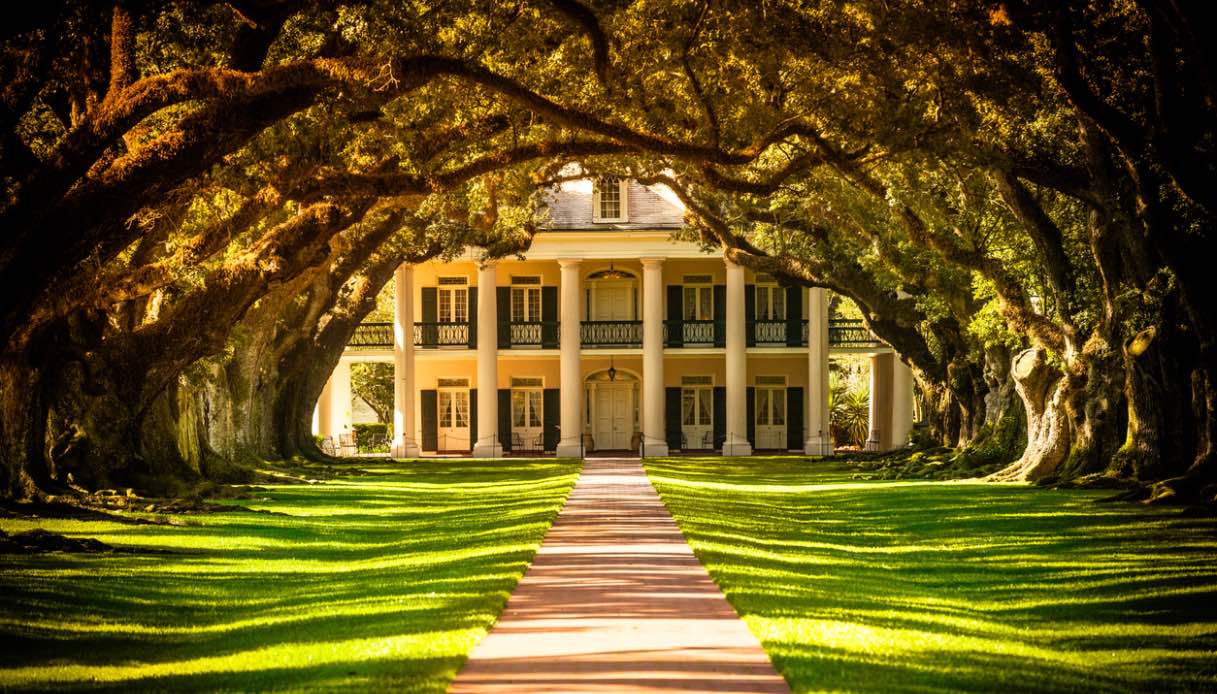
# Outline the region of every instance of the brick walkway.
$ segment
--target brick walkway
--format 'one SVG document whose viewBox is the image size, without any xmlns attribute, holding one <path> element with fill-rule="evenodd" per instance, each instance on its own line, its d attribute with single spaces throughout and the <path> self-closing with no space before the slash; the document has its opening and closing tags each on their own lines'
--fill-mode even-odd
<svg viewBox="0 0 1217 694">
<path fill-rule="evenodd" d="M 568 501 L 491 633 L 476 647 L 450 692 L 788 692 L 758 643 L 696 559 L 648 481 L 637 459 L 589 459 Z"/>
</svg>

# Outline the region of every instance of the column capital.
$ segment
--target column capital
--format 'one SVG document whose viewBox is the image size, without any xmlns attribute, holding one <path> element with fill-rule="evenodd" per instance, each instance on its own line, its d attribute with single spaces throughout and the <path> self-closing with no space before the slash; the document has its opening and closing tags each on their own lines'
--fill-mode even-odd
<svg viewBox="0 0 1217 694">
<path fill-rule="evenodd" d="M 578 267 L 581 263 L 582 259 L 574 258 L 560 258 L 557 262 L 559 263 L 560 267 L 564 268 L 573 267 Z"/>
<path fill-rule="evenodd" d="M 499 259 L 486 259 L 477 261 L 476 265 L 479 270 L 484 270 L 491 269 L 497 266 Z"/>
<path fill-rule="evenodd" d="M 657 268 L 661 267 L 665 260 L 665 258 L 659 257 L 644 257 L 639 259 L 644 268 Z"/>
</svg>

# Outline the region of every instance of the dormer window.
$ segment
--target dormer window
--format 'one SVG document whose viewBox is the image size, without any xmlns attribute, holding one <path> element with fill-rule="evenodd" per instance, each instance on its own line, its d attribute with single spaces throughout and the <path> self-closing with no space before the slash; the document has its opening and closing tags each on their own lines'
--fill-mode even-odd
<svg viewBox="0 0 1217 694">
<path fill-rule="evenodd" d="M 607 177 L 598 179 L 593 182 L 593 222 L 624 222 L 628 220 L 628 202 L 627 195 L 628 185 L 624 179 Z"/>
</svg>

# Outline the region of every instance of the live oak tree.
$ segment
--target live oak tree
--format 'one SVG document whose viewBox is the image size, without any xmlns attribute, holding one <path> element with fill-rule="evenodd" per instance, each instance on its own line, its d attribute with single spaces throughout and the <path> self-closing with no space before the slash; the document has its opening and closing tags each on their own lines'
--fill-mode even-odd
<svg viewBox="0 0 1217 694">
<path fill-rule="evenodd" d="M 85 486 L 134 482 L 149 488 L 179 477 L 232 478 L 254 460 L 317 452 L 308 431 L 311 407 L 350 335 L 396 266 L 476 244 L 495 256 L 527 247 L 537 181 L 550 180 L 565 162 L 671 184 L 687 201 L 692 228 L 735 260 L 797 283 L 828 287 L 857 303 L 870 326 L 908 361 L 931 405 L 933 431 L 947 444 L 973 444 L 1015 421 L 1014 393 L 1023 401 L 1027 448 L 1002 477 L 1035 479 L 1103 472 L 1163 484 L 1153 493 L 1195 495 L 1212 481 L 1217 334 L 1204 261 L 1212 256 L 1213 62 L 1192 3 L 1150 1 L 1070 5 L 1017 1 L 964 4 L 863 1 L 847 3 L 581 2 L 570 0 L 505 3 L 274 2 L 184 3 L 135 1 L 47 4 L 5 28 L 0 152 L 5 190 L 0 279 L 0 484 L 9 496 L 61 491 L 69 473 Z"/>
</svg>

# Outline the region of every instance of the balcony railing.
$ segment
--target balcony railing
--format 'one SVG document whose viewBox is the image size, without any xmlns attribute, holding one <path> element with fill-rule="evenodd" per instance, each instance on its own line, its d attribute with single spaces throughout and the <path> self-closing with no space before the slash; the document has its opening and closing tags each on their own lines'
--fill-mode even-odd
<svg viewBox="0 0 1217 694">
<path fill-rule="evenodd" d="M 582 346 L 590 348 L 605 347 L 639 347 L 642 340 L 642 321 L 583 321 L 581 325 Z M 664 322 L 664 344 L 669 347 L 713 345 L 717 332 L 722 330 L 721 323 L 712 320 L 692 321 L 677 320 Z M 414 327 L 415 345 L 421 348 L 468 347 L 469 327 L 467 323 L 418 322 Z M 510 322 L 499 329 L 507 331 L 509 347 L 558 347 L 558 321 L 553 321 Z M 882 343 L 865 325 L 863 321 L 854 319 L 830 319 L 829 324 L 829 345 L 841 348 L 878 348 Z M 393 324 L 385 322 L 369 322 L 358 325 L 348 344 L 351 349 L 390 349 L 394 346 Z M 758 321 L 752 324 L 756 345 L 787 345 L 787 321 Z M 801 322 L 801 345 L 807 345 L 808 321 Z M 680 343 L 671 340 L 672 330 L 680 330 Z"/>
<path fill-rule="evenodd" d="M 784 320 L 756 320 L 753 324 L 753 333 L 755 345 L 787 345 L 787 322 Z"/>
<path fill-rule="evenodd" d="M 357 326 L 347 345 L 353 349 L 373 349 L 392 348 L 394 344 L 393 324 L 386 322 L 366 322 Z"/>
<path fill-rule="evenodd" d="M 882 344 L 879 340 L 865 325 L 864 321 L 856 319 L 829 319 L 829 345 L 836 347 L 877 347 Z"/>
<path fill-rule="evenodd" d="M 516 321 L 508 323 L 500 324 L 500 347 L 548 347 L 557 348 L 559 339 L 558 329 L 559 321 Z"/>
<path fill-rule="evenodd" d="M 414 326 L 415 345 L 424 348 L 453 347 L 469 347 L 469 326 L 467 322 L 416 322 Z"/>
<path fill-rule="evenodd" d="M 582 346 L 586 348 L 611 347 L 636 347 L 641 346 L 642 338 L 642 321 L 581 321 L 581 338 Z"/>
<path fill-rule="evenodd" d="M 717 334 L 721 331 L 720 322 L 712 320 L 669 320 L 664 322 L 664 333 L 663 338 L 665 346 L 673 347 L 685 345 L 700 346 L 711 345 L 715 343 Z"/>
</svg>

